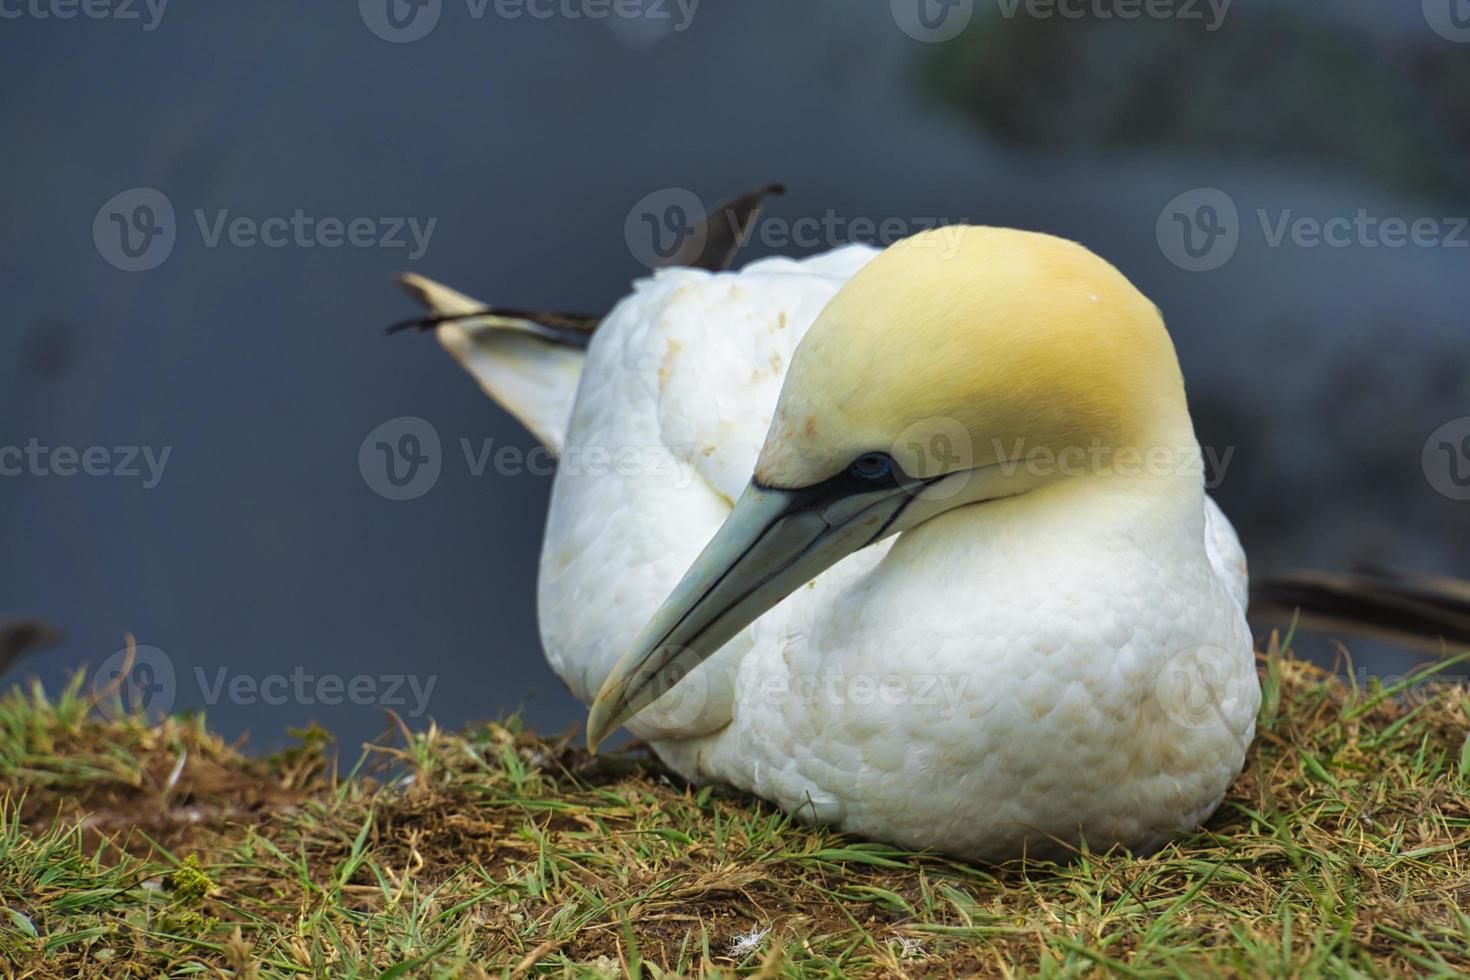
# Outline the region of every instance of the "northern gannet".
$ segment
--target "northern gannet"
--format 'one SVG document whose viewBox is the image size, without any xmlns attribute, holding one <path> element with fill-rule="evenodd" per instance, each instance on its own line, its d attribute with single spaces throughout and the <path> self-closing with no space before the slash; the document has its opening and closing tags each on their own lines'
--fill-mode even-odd
<svg viewBox="0 0 1470 980">
<path fill-rule="evenodd" d="M 1080 245 L 1048 235 L 1000 228 L 951 226 L 921 233 L 883 250 L 852 244 L 807 259 L 765 258 L 734 272 L 676 267 L 639 280 L 593 332 L 585 353 L 557 343 L 524 315 L 496 311 L 421 276 L 404 280 L 431 308 L 438 338 L 508 410 L 560 455 L 540 566 L 537 610 L 547 659 L 575 696 L 587 703 L 593 745 L 624 724 L 685 779 L 738 786 L 798 815 L 859 835 L 977 861 L 1061 855 L 1080 844 L 1152 849 L 1206 820 L 1242 767 L 1259 706 L 1243 552 L 1231 525 L 1207 495 L 1180 369 L 1159 311 L 1119 271 Z"/>
</svg>

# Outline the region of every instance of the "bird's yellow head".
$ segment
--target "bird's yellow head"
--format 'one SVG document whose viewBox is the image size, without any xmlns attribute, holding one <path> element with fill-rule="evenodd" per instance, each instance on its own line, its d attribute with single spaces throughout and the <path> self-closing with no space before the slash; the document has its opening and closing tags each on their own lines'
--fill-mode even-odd
<svg viewBox="0 0 1470 980">
<path fill-rule="evenodd" d="M 804 487 L 835 475 L 866 453 L 887 453 L 905 474 L 918 478 L 994 464 L 1017 453 L 1061 454 L 1074 449 L 1104 448 L 1178 446 L 1191 439 L 1183 385 L 1172 343 L 1155 306 L 1112 266 L 1079 244 L 1048 235 L 992 227 L 948 227 L 913 236 L 880 254 L 856 275 L 825 308 L 796 351 L 755 476 L 762 487 Z"/>
<path fill-rule="evenodd" d="M 833 298 L 798 346 L 751 482 L 718 533 L 603 685 L 588 720 L 593 745 L 662 694 L 754 619 L 847 554 L 958 507 L 1023 494 L 1063 477 L 1123 474 L 1114 464 L 1126 452 L 1133 461 L 1156 449 L 1196 451 L 1175 352 L 1156 308 L 1118 271 L 1080 245 L 1042 234 L 987 227 L 950 227 L 915 236 L 878 255 Z"/>
</svg>

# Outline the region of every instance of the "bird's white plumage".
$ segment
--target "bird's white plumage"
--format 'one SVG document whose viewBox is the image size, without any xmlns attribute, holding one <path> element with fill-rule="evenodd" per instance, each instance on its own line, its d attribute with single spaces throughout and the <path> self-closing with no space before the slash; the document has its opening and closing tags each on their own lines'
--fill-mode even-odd
<svg viewBox="0 0 1470 980">
<path fill-rule="evenodd" d="M 690 779 L 728 783 L 856 833 L 983 860 L 1054 851 L 1051 840 L 1150 847 L 1194 827 L 1215 808 L 1242 763 L 1259 703 L 1245 604 L 1245 557 L 1229 521 L 1205 495 L 1198 475 L 1183 472 L 1153 480 L 1146 492 L 1115 493 L 1066 480 L 1021 498 L 959 508 L 843 559 L 761 617 L 629 725 L 673 768 Z M 795 347 L 829 298 L 876 253 L 855 245 L 804 261 L 768 259 L 732 274 L 670 269 L 638 283 L 599 328 L 588 352 L 553 492 L 537 595 L 547 658 L 577 697 L 589 701 L 727 516 L 753 470 Z"/>
<path fill-rule="evenodd" d="M 567 423 L 585 358 L 582 351 L 551 345 L 529 334 L 515 321 L 493 316 L 467 316 L 485 309 L 485 305 L 451 288 L 415 274 L 405 274 L 401 280 L 436 314 L 466 318 L 441 324 L 434 330 L 437 340 L 495 401 L 511 413 L 555 455 L 565 440 Z"/>
<path fill-rule="evenodd" d="M 1206 497 L 1206 545 L 1211 561 L 1217 572 L 1242 610 L 1247 609 L 1249 592 L 1248 565 L 1246 555 L 1233 526 L 1219 506 L 1212 498 Z"/>
<path fill-rule="evenodd" d="M 795 347 L 827 300 L 876 252 L 863 246 L 852 246 L 808 260 L 767 259 L 730 274 L 670 268 L 636 284 L 595 333 L 569 427 L 569 438 L 553 489 L 538 587 L 538 616 L 548 660 L 579 699 L 590 702 L 608 673 L 726 517 L 750 476 Z M 731 642 L 675 692 L 629 727 L 646 738 L 689 736 L 713 731 L 730 721 L 733 670 L 752 647 L 753 627 Z M 841 562 L 824 576 L 847 581 L 874 562 L 886 544 Z"/>
</svg>

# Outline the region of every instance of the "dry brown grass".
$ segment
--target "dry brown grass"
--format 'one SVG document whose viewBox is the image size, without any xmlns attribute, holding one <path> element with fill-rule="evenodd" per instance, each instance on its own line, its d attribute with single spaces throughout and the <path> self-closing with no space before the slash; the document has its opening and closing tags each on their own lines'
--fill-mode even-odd
<svg viewBox="0 0 1470 980">
<path fill-rule="evenodd" d="M 1262 659 L 1266 702 L 1249 763 L 1209 827 L 1155 855 L 1083 854 L 1070 864 L 977 868 L 796 824 L 758 800 L 688 787 L 640 756 L 590 759 L 569 737 L 549 741 L 501 724 L 452 735 L 432 728 L 370 751 L 353 774 L 333 774 L 322 732 L 305 732 L 302 748 L 267 761 L 245 758 L 194 722 L 173 719 L 153 727 L 100 722 L 76 685 L 56 698 L 17 690 L 0 703 L 0 970 L 10 975 L 503 975 L 736 972 L 775 975 L 1136 974 L 1155 975 L 1454 974 L 1470 966 L 1470 760 L 1465 689 L 1414 680 L 1389 690 L 1355 690 L 1312 666 L 1278 654 Z"/>
</svg>

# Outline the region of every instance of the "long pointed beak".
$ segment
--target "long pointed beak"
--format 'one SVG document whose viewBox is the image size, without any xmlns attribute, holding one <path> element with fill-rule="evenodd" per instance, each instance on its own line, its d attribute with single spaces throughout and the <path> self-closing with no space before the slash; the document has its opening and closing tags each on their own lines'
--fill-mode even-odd
<svg viewBox="0 0 1470 980">
<path fill-rule="evenodd" d="M 839 560 L 883 537 L 911 498 L 900 486 L 837 495 L 815 488 L 796 490 L 769 489 L 750 483 L 723 525 L 603 684 L 591 708 L 588 720 L 588 743 L 593 750 L 607 736 L 677 684 L 686 675 L 766 611 Z"/>
</svg>

